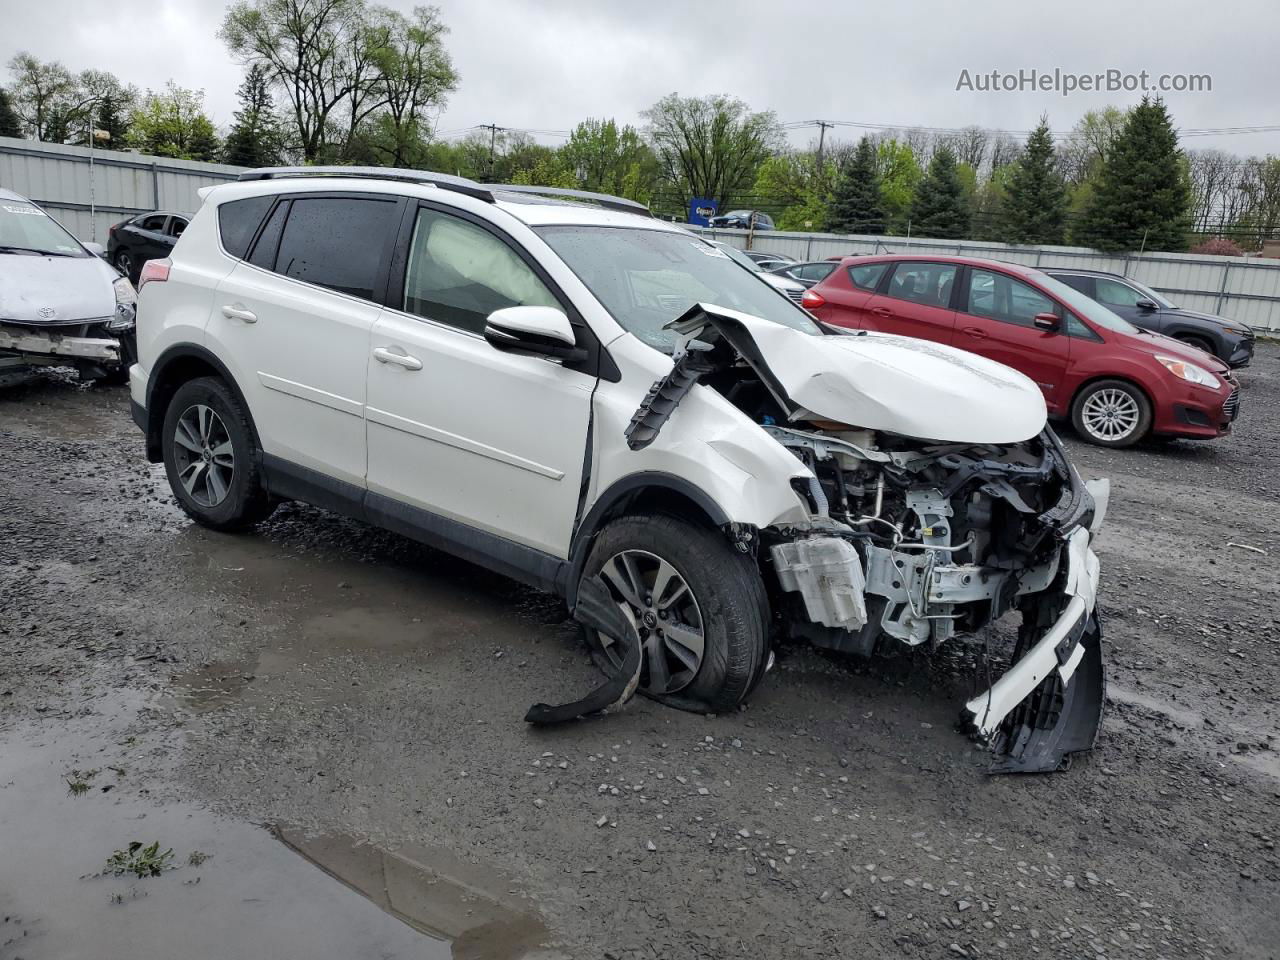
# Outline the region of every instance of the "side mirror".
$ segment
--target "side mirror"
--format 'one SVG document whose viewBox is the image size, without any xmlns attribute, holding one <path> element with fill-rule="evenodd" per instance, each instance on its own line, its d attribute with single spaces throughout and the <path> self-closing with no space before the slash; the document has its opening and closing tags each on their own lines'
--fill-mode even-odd
<svg viewBox="0 0 1280 960">
<path fill-rule="evenodd" d="M 1136 301 L 1135 306 L 1139 309 L 1145 311 L 1154 311 L 1157 309 L 1157 305 L 1149 299 L 1144 298 Z"/>
<path fill-rule="evenodd" d="M 84 248 L 92 254 L 101 258 L 105 258 L 106 254 L 106 250 L 101 244 L 91 241 L 82 243 Z"/>
<path fill-rule="evenodd" d="M 1048 332 L 1055 332 L 1059 330 L 1061 325 L 1061 320 L 1056 314 L 1048 312 L 1038 314 L 1033 317 L 1033 323 L 1036 328 Z"/>
<path fill-rule="evenodd" d="M 483 336 L 494 348 L 506 352 L 547 357 L 573 363 L 584 361 L 588 355 L 586 350 L 577 347 L 572 327 L 566 315 L 557 308 L 539 306 L 514 306 L 493 311 L 487 318 Z"/>
</svg>

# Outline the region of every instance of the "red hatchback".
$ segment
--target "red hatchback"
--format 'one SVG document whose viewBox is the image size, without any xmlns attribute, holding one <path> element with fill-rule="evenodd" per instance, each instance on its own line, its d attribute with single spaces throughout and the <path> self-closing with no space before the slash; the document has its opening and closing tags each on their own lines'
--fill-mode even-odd
<svg viewBox="0 0 1280 960">
<path fill-rule="evenodd" d="M 1172 437 L 1211 438 L 1227 434 L 1240 406 L 1238 384 L 1226 365 L 1211 355 L 1173 339 L 1139 329 L 1072 288 L 1031 267 L 976 258 L 894 255 L 843 257 L 838 268 L 804 294 L 803 304 L 825 323 L 937 341 L 999 361 L 1027 375 L 1042 388 L 1050 416 L 1069 418 L 1082 438 L 1104 446 L 1128 447 L 1149 433 Z"/>
</svg>

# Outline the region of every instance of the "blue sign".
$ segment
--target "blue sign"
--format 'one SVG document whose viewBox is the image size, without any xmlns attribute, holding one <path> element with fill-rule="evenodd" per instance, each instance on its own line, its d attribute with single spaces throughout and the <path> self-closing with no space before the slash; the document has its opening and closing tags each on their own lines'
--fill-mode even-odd
<svg viewBox="0 0 1280 960">
<path fill-rule="evenodd" d="M 717 203 L 714 199 L 695 197 L 690 202 L 689 208 L 688 223 L 701 226 L 708 226 L 710 218 L 717 214 Z"/>
</svg>

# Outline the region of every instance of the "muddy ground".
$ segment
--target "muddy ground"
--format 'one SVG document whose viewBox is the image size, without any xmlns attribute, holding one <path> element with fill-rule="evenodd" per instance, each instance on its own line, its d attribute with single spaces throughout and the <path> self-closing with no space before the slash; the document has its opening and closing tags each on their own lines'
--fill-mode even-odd
<svg viewBox="0 0 1280 960">
<path fill-rule="evenodd" d="M 193 526 L 173 507 L 161 472 L 145 463 L 123 390 L 84 387 L 51 373 L 0 397 L 0 959 L 121 957 L 665 957 L 1275 957 L 1280 955 L 1280 593 L 1280 348 L 1265 344 L 1244 376 L 1243 416 L 1231 438 L 1107 452 L 1067 439 L 1082 473 L 1113 479 L 1112 508 L 1101 541 L 1110 694 L 1098 750 L 1063 774 L 1031 778 L 988 778 L 983 754 L 952 729 L 970 678 L 942 663 L 906 659 L 860 664 L 789 649 L 744 712 L 704 718 L 636 700 L 623 714 L 543 732 L 520 721 L 527 704 L 578 696 L 597 680 L 574 630 L 553 600 L 404 540 L 302 505 L 286 505 L 253 536 L 221 536 Z M 132 841 L 160 846 L 117 877 L 103 866 Z"/>
</svg>

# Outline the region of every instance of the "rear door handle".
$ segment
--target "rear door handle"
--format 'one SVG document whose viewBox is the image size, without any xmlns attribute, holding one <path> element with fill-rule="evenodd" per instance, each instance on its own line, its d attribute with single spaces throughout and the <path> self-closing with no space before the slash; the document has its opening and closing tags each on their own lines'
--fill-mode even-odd
<svg viewBox="0 0 1280 960">
<path fill-rule="evenodd" d="M 379 347 L 372 351 L 374 358 L 384 364 L 389 363 L 398 365 L 412 371 L 422 370 L 422 362 L 415 357 L 389 349 Z"/>
<path fill-rule="evenodd" d="M 225 318 L 239 320 L 247 324 L 252 324 L 257 322 L 257 317 L 255 313 L 238 304 L 222 305 L 221 312 Z"/>
<path fill-rule="evenodd" d="M 962 332 L 975 339 L 987 339 L 989 335 L 980 328 L 972 327 L 967 327 L 962 329 Z"/>
<path fill-rule="evenodd" d="M 884 307 L 878 307 L 871 310 L 872 313 L 878 316 L 886 318 L 893 316 L 893 311 Z"/>
</svg>

